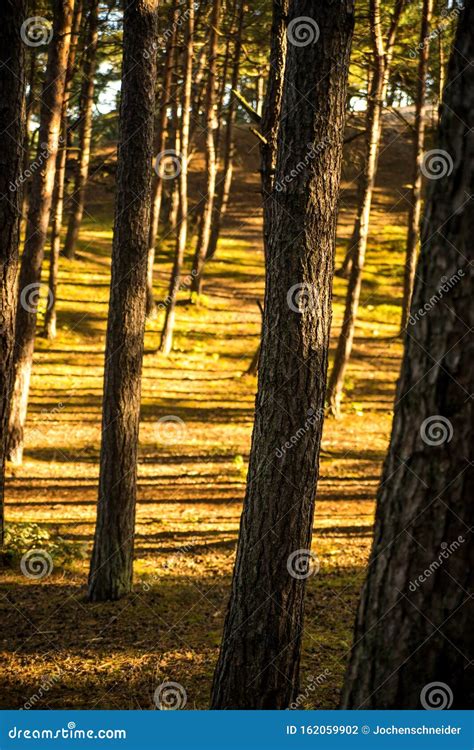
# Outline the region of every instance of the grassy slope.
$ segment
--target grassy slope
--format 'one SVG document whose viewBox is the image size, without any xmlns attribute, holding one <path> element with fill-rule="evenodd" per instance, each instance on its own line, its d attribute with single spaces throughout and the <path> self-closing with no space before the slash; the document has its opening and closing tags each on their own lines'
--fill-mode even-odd
<svg viewBox="0 0 474 750">
<path fill-rule="evenodd" d="M 85 602 L 86 559 L 37 582 L 27 580 L 18 570 L 4 571 L 1 590 L 2 660 L 7 665 L 0 678 L 1 707 L 20 708 L 49 676 L 50 680 L 37 708 L 151 708 L 155 687 L 166 679 L 181 682 L 188 694 L 187 708 L 205 708 L 225 610 L 239 520 L 251 431 L 256 378 L 242 376 L 257 345 L 261 318 L 255 300 L 263 295 L 263 275 L 256 147 L 250 135 L 242 131 L 239 141 L 239 159 L 232 205 L 217 258 L 208 268 L 205 300 L 199 307 L 184 304 L 178 309 L 175 351 L 167 360 L 155 353 L 162 317 L 147 323 L 140 452 L 135 591 L 131 597 L 116 604 L 90 605 Z M 320 560 L 320 573 L 309 581 L 302 672 L 303 707 L 336 708 L 361 581 L 370 543 L 375 491 L 389 434 L 394 388 L 402 345 L 395 336 L 400 315 L 401 271 L 406 203 L 403 176 L 409 153 L 405 137 L 393 124 L 386 134 L 376 197 L 359 324 L 342 419 L 326 422 L 313 547 Z M 37 339 L 24 465 L 12 474 L 7 489 L 7 521 L 35 521 L 90 548 L 94 520 L 98 469 L 103 356 L 112 233 L 113 184 L 97 170 L 93 177 L 77 261 L 61 260 L 58 339 L 52 343 Z M 342 260 L 355 209 L 354 168 L 344 169 L 337 257 Z M 170 263 L 170 241 L 162 243 L 155 270 L 157 299 L 165 297 Z M 340 322 L 346 281 L 335 279 L 333 346 Z M 195 193 L 199 189 L 200 158 L 193 161 Z M 171 415 L 184 421 L 167 427 L 160 419 Z M 355 145 L 345 162 L 355 163 Z M 324 672 L 318 686 L 312 681 Z"/>
</svg>

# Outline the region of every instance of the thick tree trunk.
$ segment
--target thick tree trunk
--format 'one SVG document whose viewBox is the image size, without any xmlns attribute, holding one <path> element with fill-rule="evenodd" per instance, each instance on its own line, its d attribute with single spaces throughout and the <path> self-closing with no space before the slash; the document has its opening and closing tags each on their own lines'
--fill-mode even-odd
<svg viewBox="0 0 474 750">
<path fill-rule="evenodd" d="M 233 170 L 233 162 L 235 150 L 234 133 L 236 114 L 236 98 L 231 94 L 227 116 L 224 149 L 224 161 L 222 173 L 216 196 L 214 214 L 206 260 L 214 257 L 216 250 L 223 219 L 226 213 L 231 189 Z M 238 86 L 242 45 L 242 34 L 245 9 L 245 0 L 238 0 L 236 39 L 233 54 L 233 60 L 231 90 L 236 90 Z"/>
<path fill-rule="evenodd" d="M 40 291 L 41 271 L 51 206 L 56 160 L 60 136 L 61 116 L 73 13 L 73 0 L 54 0 L 53 36 L 49 44 L 47 68 L 42 97 L 38 149 L 36 160 L 42 166 L 33 174 L 26 231 L 26 238 L 21 263 L 15 334 L 14 363 L 14 382 L 9 423 L 9 458 L 14 463 L 21 463 L 23 451 L 23 436 L 27 410 L 30 378 L 35 339 L 38 300 Z"/>
<path fill-rule="evenodd" d="M 19 0 L 14 3 L 7 3 L 3 9 L 0 36 L 0 195 L 5 197 L 0 202 L 0 231 L 1 235 L 0 252 L 1 303 L 0 312 L 0 547 L 4 544 L 4 488 L 8 427 L 8 417 L 13 370 L 13 359 L 15 326 L 16 286 L 18 266 L 22 201 L 21 181 L 23 162 L 23 147 L 25 135 L 25 45 L 19 32 L 26 17 L 26 0 Z"/>
<path fill-rule="evenodd" d="M 48 287 L 50 292 L 50 298 L 45 315 L 43 335 L 51 341 L 56 337 L 57 321 L 57 314 L 56 309 L 60 246 L 60 238 L 62 225 L 67 157 L 68 121 L 68 109 L 74 72 L 77 47 L 82 15 L 82 0 L 76 0 L 74 11 L 71 39 L 62 109 L 62 120 L 61 135 L 62 139 L 57 153 L 55 177 L 51 212 L 52 216 Z"/>
<path fill-rule="evenodd" d="M 303 559 L 309 559 L 320 446 L 331 311 L 331 287 L 334 263 L 336 219 L 346 102 L 346 87 L 353 20 L 353 2 L 328 3 L 309 0 L 291 0 L 288 18 L 288 44 L 276 175 L 272 195 L 274 206 L 271 233 L 268 239 L 264 320 L 258 391 L 247 485 L 229 607 L 213 686 L 212 707 L 219 709 L 285 709 L 297 693 L 306 573 L 298 574 Z M 291 450 L 281 452 L 280 446 L 298 431 L 301 438 Z M 307 45 L 293 45 L 306 30 Z M 290 176 L 298 165 L 297 178 Z"/>
<path fill-rule="evenodd" d="M 209 36 L 209 57 L 208 61 L 209 71 L 207 82 L 206 111 L 205 119 L 206 137 L 206 146 L 205 150 L 206 158 L 206 195 L 193 264 L 192 290 L 198 294 L 202 293 L 202 273 L 209 245 L 215 195 L 217 168 L 214 134 L 215 123 L 216 78 L 218 41 L 218 30 L 221 0 L 213 0 L 210 35 Z"/>
<path fill-rule="evenodd" d="M 387 38 L 383 38 L 380 0 L 370 0 L 370 24 L 375 68 L 373 73 L 367 106 L 367 154 L 359 185 L 359 203 L 350 252 L 350 273 L 342 325 L 328 387 L 328 400 L 330 411 L 335 416 L 339 415 L 346 371 L 351 355 L 358 311 L 369 229 L 371 203 L 377 168 L 378 153 L 382 129 L 382 109 L 387 90 L 388 78 L 399 21 L 406 0 L 396 0 L 394 12 Z"/>
<path fill-rule="evenodd" d="M 407 247 L 404 274 L 404 288 L 402 306 L 401 331 L 405 330 L 408 320 L 414 283 L 422 199 L 422 169 L 424 150 L 425 123 L 426 119 L 424 111 L 428 70 L 429 48 L 429 32 L 433 7 L 433 0 L 423 0 L 419 59 L 417 77 L 417 92 L 415 110 L 415 129 L 413 149 L 413 181 L 408 219 Z"/>
<path fill-rule="evenodd" d="M 94 543 L 89 580 L 89 597 L 92 601 L 115 600 L 131 591 L 133 556 L 137 469 L 137 457 L 146 299 L 147 256 L 149 235 L 156 67 L 156 56 L 143 53 L 156 48 L 157 34 L 157 0 L 133 0 L 125 5 L 123 25 L 123 57 L 117 185 L 109 310 L 106 344 L 98 509 Z"/>
<path fill-rule="evenodd" d="M 474 550 L 471 533 L 474 526 L 472 426 L 474 421 L 472 364 L 474 359 L 472 298 L 474 290 L 473 258 L 474 206 L 474 1 L 467 0 L 466 9 L 459 18 L 454 52 L 450 62 L 437 144 L 451 168 L 444 170 L 444 177 L 431 181 L 426 202 L 420 255 L 396 401 L 391 441 L 378 494 L 374 543 L 358 612 L 354 644 L 342 699 L 343 708 L 390 709 L 444 708 L 469 709 L 474 703 L 472 623 L 474 618 Z"/>
<path fill-rule="evenodd" d="M 90 0 L 88 16 L 86 46 L 84 52 L 83 82 L 81 87 L 78 151 L 75 176 L 74 189 L 68 200 L 72 202 L 63 254 L 70 259 L 74 258 L 85 205 L 85 191 L 88 178 L 91 147 L 93 106 L 94 96 L 98 33 L 98 0 Z"/>
<path fill-rule="evenodd" d="M 153 177 L 150 231 L 148 256 L 147 277 L 147 299 L 146 310 L 147 316 L 152 316 L 155 310 L 155 306 L 153 290 L 153 274 L 156 244 L 159 225 L 163 187 L 163 176 L 164 160 L 162 156 L 166 143 L 167 134 L 168 112 L 170 104 L 171 82 L 173 67 L 174 50 L 176 35 L 178 13 L 177 4 L 173 2 L 170 18 L 170 27 L 172 31 L 166 47 L 162 86 L 160 94 L 161 99 L 159 117 L 156 125 L 155 142 L 155 173 Z"/>
<path fill-rule="evenodd" d="M 182 268 L 187 239 L 188 209 L 188 197 L 187 193 L 188 177 L 188 161 L 192 83 L 193 35 L 194 29 L 194 0 L 188 0 L 183 85 L 180 139 L 180 173 L 178 178 L 179 192 L 179 217 L 174 260 L 166 306 L 165 319 L 160 342 L 160 351 L 167 356 L 172 348 L 176 303 L 181 281 Z"/>
</svg>

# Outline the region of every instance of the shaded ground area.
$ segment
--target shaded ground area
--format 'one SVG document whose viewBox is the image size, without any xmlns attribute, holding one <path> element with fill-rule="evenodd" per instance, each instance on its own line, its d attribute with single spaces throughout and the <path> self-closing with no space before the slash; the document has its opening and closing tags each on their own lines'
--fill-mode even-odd
<svg viewBox="0 0 474 750">
<path fill-rule="evenodd" d="M 78 559 L 39 581 L 26 579 L 17 566 L 2 571 L 0 707 L 20 708 L 46 686 L 32 703 L 38 708 L 153 708 L 153 692 L 163 680 L 180 682 L 188 694 L 187 708 L 206 708 L 224 617 L 244 489 L 257 379 L 244 375 L 259 339 L 260 315 L 256 302 L 263 297 L 263 269 L 256 147 L 253 137 L 241 128 L 232 205 L 216 260 L 208 266 L 203 301 L 191 306 L 185 291 L 178 309 L 175 349 L 169 359 L 155 353 L 162 323 L 161 315 L 147 324 L 140 451 L 135 590 L 131 596 L 114 604 L 90 605 L 85 600 L 87 559 Z M 309 580 L 301 684 L 302 707 L 336 708 L 351 636 L 355 609 L 370 546 L 376 488 L 387 443 L 402 342 L 395 337 L 399 327 L 407 184 L 403 177 L 410 147 L 400 125 L 389 123 L 382 152 L 360 315 L 342 419 L 326 421 L 313 546 L 320 562 L 320 572 Z M 104 337 L 108 296 L 113 184 L 99 170 L 105 156 L 97 154 L 78 260 L 61 260 L 58 339 L 52 343 L 37 339 L 24 465 L 10 474 L 7 490 L 7 522 L 34 522 L 90 552 L 97 488 Z M 338 260 L 342 260 L 353 222 L 358 141 L 353 142 L 346 161 L 341 202 Z M 156 297 L 165 299 L 171 256 L 170 237 L 164 239 L 156 262 Z M 332 350 L 339 330 L 346 282 L 336 278 Z M 198 156 L 192 162 L 195 198 L 198 203 L 201 162 Z"/>
</svg>

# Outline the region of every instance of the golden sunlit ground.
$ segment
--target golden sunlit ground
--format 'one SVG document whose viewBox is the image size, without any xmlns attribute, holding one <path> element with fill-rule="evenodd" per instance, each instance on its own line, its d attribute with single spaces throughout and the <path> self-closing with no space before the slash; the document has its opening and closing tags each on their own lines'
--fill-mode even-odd
<svg viewBox="0 0 474 750">
<path fill-rule="evenodd" d="M 58 336 L 54 343 L 38 337 L 34 362 L 24 464 L 8 474 L 6 524 L 38 524 L 58 547 L 53 573 L 37 582 L 21 574 L 18 559 L 1 573 L 1 708 L 20 708 L 45 685 L 36 708 L 153 709 L 153 691 L 162 681 L 173 680 L 186 688 L 188 708 L 206 709 L 225 611 L 244 489 L 257 378 L 244 375 L 258 343 L 261 316 L 256 301 L 263 296 L 263 265 L 256 148 L 252 136 L 242 128 L 233 202 L 216 259 L 207 269 L 205 296 L 200 305 L 190 305 L 185 291 L 178 309 L 175 348 L 169 359 L 156 354 L 162 315 L 146 324 L 134 594 L 117 603 L 94 605 L 86 603 L 87 556 L 62 563 L 57 537 L 80 543 L 85 555 L 90 551 L 97 493 L 103 358 L 112 234 L 113 184 L 98 171 L 93 175 L 78 259 L 61 261 Z M 354 356 L 350 366 L 342 419 L 326 421 L 315 523 L 313 549 L 320 561 L 320 573 L 309 579 L 301 683 L 303 708 L 336 708 L 351 636 L 354 615 L 370 544 L 376 488 L 388 439 L 401 344 L 398 338 L 406 203 L 404 170 L 410 154 L 405 134 L 392 124 L 385 137 Z M 354 217 L 354 166 L 344 172 L 337 257 L 342 260 Z M 165 240 L 156 262 L 156 299 L 166 298 L 172 244 Z M 336 278 L 332 349 L 340 322 L 346 282 Z M 191 169 L 200 171 L 197 156 Z"/>
</svg>

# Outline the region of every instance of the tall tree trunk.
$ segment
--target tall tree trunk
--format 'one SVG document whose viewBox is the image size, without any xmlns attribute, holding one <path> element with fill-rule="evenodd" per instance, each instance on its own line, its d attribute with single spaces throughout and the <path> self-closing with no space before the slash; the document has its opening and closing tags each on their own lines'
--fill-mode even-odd
<svg viewBox="0 0 474 750">
<path fill-rule="evenodd" d="M 469 709 L 474 703 L 474 684 L 472 680 L 472 641 L 474 566 L 472 531 L 474 526 L 472 426 L 474 418 L 472 363 L 474 356 L 472 295 L 474 291 L 474 64 L 474 1 L 468 0 L 458 22 L 454 50 L 449 67 L 437 145 L 452 167 L 439 179 L 430 182 L 422 229 L 422 241 L 411 311 L 412 326 L 408 329 L 396 400 L 391 440 L 378 494 L 374 542 L 358 612 L 354 643 L 342 699 L 343 708 L 386 709 L 450 708 Z"/>
<path fill-rule="evenodd" d="M 415 109 L 415 129 L 413 149 L 413 181 L 408 219 L 407 245 L 404 275 L 404 288 L 402 306 L 401 331 L 405 330 L 408 320 L 413 289 L 415 272 L 422 198 L 422 170 L 424 150 L 424 140 L 426 119 L 425 112 L 426 87 L 428 71 L 429 47 L 429 32 L 433 7 L 433 0 L 423 0 L 417 79 L 417 91 Z"/>
<path fill-rule="evenodd" d="M 389 72 L 400 18 L 406 0 L 396 0 L 394 11 L 386 41 L 383 37 L 380 0 L 370 0 L 370 25 L 375 69 L 371 81 L 371 86 L 367 106 L 367 153 L 363 171 L 359 183 L 359 203 L 352 241 L 350 272 L 342 325 L 328 387 L 328 401 L 331 413 L 336 416 L 340 413 L 345 374 L 351 355 L 358 310 L 367 245 L 372 197 L 377 167 L 378 154 L 382 129 L 382 110 L 387 89 Z"/>
<path fill-rule="evenodd" d="M 14 316 L 16 301 L 16 285 L 18 266 L 22 201 L 21 179 L 23 164 L 23 147 L 25 136 L 25 45 L 20 34 L 21 27 L 27 17 L 26 0 L 19 0 L 4 5 L 0 27 L 0 100 L 1 104 L 0 143 L 0 195 L 7 197 L 0 201 L 0 229 L 2 240 L 0 244 L 1 296 L 0 319 L 0 547 L 4 544 L 4 489 L 10 395 L 12 381 L 15 323 Z"/>
<path fill-rule="evenodd" d="M 223 219 L 226 213 L 231 189 L 233 170 L 233 162 L 235 150 L 234 136 L 236 113 L 236 103 L 235 96 L 231 95 L 228 109 L 224 148 L 224 161 L 221 179 L 217 191 L 213 221 L 207 253 L 206 260 L 214 257 L 216 250 Z M 242 34 L 245 9 L 245 0 L 238 0 L 238 12 L 235 44 L 234 48 L 231 86 L 233 91 L 237 89 L 239 80 L 240 62 L 242 46 Z"/>
<path fill-rule="evenodd" d="M 62 225 L 67 155 L 68 123 L 68 109 L 74 72 L 77 47 L 82 15 L 82 0 L 76 0 L 74 11 L 71 39 L 62 109 L 61 140 L 56 159 L 56 166 L 51 213 L 52 215 L 48 286 L 50 293 L 50 300 L 46 310 L 43 335 L 51 341 L 56 337 L 57 321 L 57 290 L 59 266 L 60 238 Z"/>
<path fill-rule="evenodd" d="M 157 48 L 157 0 L 132 0 L 125 4 L 123 23 L 123 57 L 117 185 L 110 293 L 105 362 L 98 510 L 89 581 L 89 598 L 93 601 L 114 600 L 131 591 L 133 557 L 137 470 L 137 457 L 146 300 L 147 255 L 149 235 L 156 70 L 156 56 L 143 53 Z"/>
<path fill-rule="evenodd" d="M 26 100 L 25 136 L 24 141 L 23 172 L 27 171 L 30 161 L 30 148 L 33 143 L 33 135 L 30 136 L 30 131 L 31 117 L 36 104 L 36 87 L 38 75 L 38 56 L 36 47 L 30 48 L 29 63 L 29 67 L 27 81 L 29 87 Z M 28 208 L 29 181 L 23 183 L 22 199 L 23 203 L 22 210 L 23 217 L 27 214 Z"/>
<path fill-rule="evenodd" d="M 214 134 L 215 120 L 216 81 L 218 41 L 218 30 L 221 0 L 213 0 L 210 35 L 209 36 L 209 57 L 208 61 L 209 71 L 207 82 L 206 111 L 205 119 L 206 137 L 206 195 L 193 264 L 192 290 L 198 294 L 202 293 L 202 273 L 209 245 L 213 212 L 217 171 Z"/>
<path fill-rule="evenodd" d="M 160 112 L 156 126 L 155 141 L 155 152 L 157 156 L 155 163 L 155 172 L 152 184 L 152 200 L 147 272 L 147 300 L 146 311 L 148 317 L 154 313 L 155 305 L 153 291 L 153 274 L 156 244 L 158 233 L 163 187 L 163 171 L 164 165 L 162 155 L 165 148 L 167 135 L 168 110 L 170 105 L 171 82 L 173 67 L 174 50 L 176 35 L 178 12 L 176 0 L 174 0 L 171 10 L 170 23 L 171 33 L 166 46 L 161 94 Z"/>
<path fill-rule="evenodd" d="M 187 11 L 187 20 L 185 46 L 185 54 L 180 135 L 180 173 L 178 178 L 179 192 L 179 217 L 174 260 L 170 283 L 169 293 L 166 303 L 165 319 L 160 342 L 160 351 L 167 356 L 172 348 L 176 303 L 181 281 L 182 268 L 187 239 L 188 207 L 187 187 L 188 183 L 188 160 L 192 83 L 193 36 L 194 28 L 194 0 L 188 0 Z"/>
<path fill-rule="evenodd" d="M 84 55 L 83 81 L 81 90 L 78 152 L 73 193 L 69 197 L 71 207 L 64 249 L 64 255 L 70 259 L 74 258 L 84 210 L 86 185 L 88 179 L 91 147 L 93 107 L 95 83 L 94 79 L 96 67 L 98 32 L 98 0 L 90 0 L 88 16 L 86 45 Z"/>
<path fill-rule="evenodd" d="M 42 166 L 35 171 L 32 180 L 25 241 L 21 264 L 15 334 L 14 363 L 14 377 L 9 424 L 9 458 L 14 463 L 21 463 L 23 452 L 23 436 L 27 410 L 30 378 L 34 348 L 38 301 L 40 290 L 41 272 L 50 213 L 56 161 L 60 132 L 62 104 L 70 42 L 74 0 L 53 0 L 54 18 L 52 39 L 49 44 L 47 68 L 42 96 L 37 160 Z"/>
<path fill-rule="evenodd" d="M 346 102 L 346 88 L 353 21 L 353 2 L 328 3 L 305 0 L 291 0 L 288 17 L 288 40 L 277 165 L 272 198 L 274 202 L 273 220 L 268 240 L 263 335 L 255 419 L 246 492 L 230 601 L 213 687 L 212 707 L 216 709 L 285 709 L 294 698 L 298 684 L 305 587 L 305 576 L 298 573 L 302 559 L 309 559 L 320 446 L 331 311 L 331 287 L 334 263 L 336 220 Z M 281 453 L 280 446 L 299 430 L 302 438 L 290 451 Z M 308 43 L 302 47 L 291 42 L 300 40 L 303 33 Z M 297 177 L 291 180 L 291 173 L 298 165 Z"/>
</svg>

